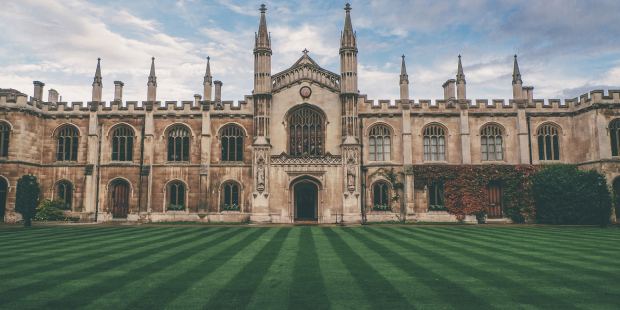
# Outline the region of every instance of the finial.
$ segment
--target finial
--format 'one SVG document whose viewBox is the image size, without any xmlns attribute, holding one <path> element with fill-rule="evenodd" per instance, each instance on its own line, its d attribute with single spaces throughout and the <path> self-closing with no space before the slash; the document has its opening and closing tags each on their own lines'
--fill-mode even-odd
<svg viewBox="0 0 620 310">
<path fill-rule="evenodd" d="M 351 9 L 351 7 L 349 3 L 348 2 L 345 6 L 344 10 L 348 13 Z"/>
<path fill-rule="evenodd" d="M 515 60 L 517 57 L 516 53 L 514 56 Z"/>
<path fill-rule="evenodd" d="M 460 53 L 458 56 L 459 60 L 461 57 Z"/>
<path fill-rule="evenodd" d="M 155 57 L 152 57 L 152 61 L 154 61 Z"/>
<path fill-rule="evenodd" d="M 260 9 L 258 10 L 262 11 L 260 12 L 264 14 L 266 10 L 267 10 L 265 5 L 263 4 L 262 4 Z"/>
<path fill-rule="evenodd" d="M 207 56 L 207 60 L 211 59 L 209 58 L 211 57 Z"/>
<path fill-rule="evenodd" d="M 405 57 L 404 53 L 401 57 L 404 59 Z"/>
<path fill-rule="evenodd" d="M 306 56 L 309 51 L 306 49 L 305 49 L 302 51 Z"/>
<path fill-rule="evenodd" d="M 96 59 L 98 60 L 98 62 L 102 59 L 100 58 Z"/>
</svg>

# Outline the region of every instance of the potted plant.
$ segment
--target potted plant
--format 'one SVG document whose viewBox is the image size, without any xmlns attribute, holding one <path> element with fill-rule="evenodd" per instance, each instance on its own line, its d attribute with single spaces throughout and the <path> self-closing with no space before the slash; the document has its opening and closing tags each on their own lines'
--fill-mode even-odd
<svg viewBox="0 0 620 310">
<path fill-rule="evenodd" d="M 168 206 L 167 210 L 170 211 L 182 211 L 186 208 L 182 205 L 174 205 L 172 204 Z"/>
<path fill-rule="evenodd" d="M 391 210 L 391 206 L 387 205 L 375 205 L 373 208 L 374 211 L 387 211 Z"/>
<path fill-rule="evenodd" d="M 478 224 L 485 224 L 486 222 L 486 211 L 480 211 L 477 215 L 476 213 L 476 217 Z"/>
<path fill-rule="evenodd" d="M 222 211 L 237 211 L 239 210 L 239 206 L 235 204 L 230 204 L 232 205 L 223 205 L 222 207 Z"/>
</svg>

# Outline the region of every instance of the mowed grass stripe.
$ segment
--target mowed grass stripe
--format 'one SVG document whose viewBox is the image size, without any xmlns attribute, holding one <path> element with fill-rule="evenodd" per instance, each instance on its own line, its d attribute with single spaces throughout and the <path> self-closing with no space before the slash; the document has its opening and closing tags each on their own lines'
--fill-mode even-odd
<svg viewBox="0 0 620 310">
<path fill-rule="evenodd" d="M 220 283 L 224 280 L 212 275 L 219 268 L 227 263 L 240 252 L 247 247 L 251 245 L 263 235 L 270 231 L 271 228 L 255 228 L 238 227 L 238 231 L 245 231 L 250 232 L 243 238 L 236 239 L 221 243 L 224 247 L 219 253 L 201 262 L 192 261 L 186 267 L 184 262 L 179 265 L 178 274 L 151 285 L 142 294 L 142 299 L 134 301 L 126 308 L 131 309 L 143 308 L 148 309 L 162 309 L 171 303 L 181 296 L 194 300 L 199 300 L 199 304 L 194 303 L 193 305 L 197 306 L 204 303 L 204 295 L 209 293 L 207 288 L 211 283 L 204 282 L 216 282 Z M 235 269 L 239 266 L 231 266 Z"/>
<path fill-rule="evenodd" d="M 586 227 L 573 228 L 565 227 L 538 227 L 534 228 L 518 227 L 510 227 L 506 229 L 515 241 L 522 241 L 526 240 L 540 245 L 571 249 L 584 250 L 592 249 L 597 250 L 601 247 L 607 248 L 615 246 L 619 240 L 619 231 L 612 229 L 605 229 Z M 558 239 L 566 241 L 565 243 L 553 242 Z M 491 237 L 502 238 L 501 233 Z M 596 233 L 585 234 L 590 230 L 598 232 Z M 573 244 L 580 244 L 577 247 L 568 246 Z M 501 229 L 499 226 L 492 229 Z M 595 241 L 595 244 L 590 244 L 591 241 Z M 616 238 L 609 238 L 613 236 Z"/>
<path fill-rule="evenodd" d="M 103 273 L 124 263 L 130 263 L 144 255 L 155 254 L 167 249 L 172 249 L 176 247 L 175 242 L 181 242 L 190 238 L 212 233 L 215 230 L 194 230 L 182 229 L 176 230 L 172 229 L 168 231 L 168 235 L 164 234 L 151 239 L 142 240 L 142 245 L 138 245 L 139 241 L 133 246 L 128 246 L 120 252 L 113 252 L 105 254 L 95 251 L 89 255 L 74 259 L 56 269 L 45 268 L 45 271 L 40 271 L 34 274 L 30 274 L 22 279 L 14 280 L 10 282 L 25 282 L 25 285 L 13 285 L 13 290 L 0 295 L 0 304 L 5 304 L 9 301 L 22 306 L 26 300 L 35 303 L 42 302 L 35 299 L 39 296 L 46 294 L 47 290 L 55 287 L 59 287 L 59 283 L 75 285 L 77 289 L 86 289 L 89 281 L 79 281 Z M 97 281 L 96 277 L 91 281 Z"/>
<path fill-rule="evenodd" d="M 48 235 L 31 235 L 27 229 L 19 229 L 23 232 L 24 236 L 11 242 L 6 242 L 3 240 L 0 244 L 0 249 L 2 249 L 2 255 L 19 255 L 33 252 L 31 248 L 46 244 L 51 247 L 56 244 L 69 241 L 72 242 L 84 242 L 89 238 L 96 235 L 102 231 L 100 230 L 93 230 L 81 232 L 79 235 L 72 235 L 71 232 L 75 232 L 75 230 L 62 230 L 62 233 L 55 233 Z M 111 228 L 110 230 L 118 231 L 122 233 L 122 227 L 115 228 Z M 49 232 L 55 232 L 51 229 L 48 229 Z M 9 237 L 4 236 L 3 239 L 8 239 Z"/>
<path fill-rule="evenodd" d="M 206 308 L 213 309 L 237 309 L 246 308 L 250 302 L 258 287 L 281 251 L 282 247 L 292 228 L 287 227 L 285 228 L 280 228 L 277 232 L 251 260 L 245 264 L 236 275 L 209 300 Z M 240 266 L 244 262 L 238 262 Z M 252 256 L 251 253 L 248 258 Z"/>
<path fill-rule="evenodd" d="M 297 255 L 294 265 L 292 286 L 290 290 L 289 309 L 329 309 L 329 303 L 326 298 L 326 286 L 322 277 L 317 254 L 317 246 L 311 231 L 311 227 L 296 227 L 300 230 L 299 245 Z"/>
<path fill-rule="evenodd" d="M 580 294 L 588 296 L 592 294 L 596 295 L 606 288 L 613 287 L 616 282 L 609 278 L 609 274 L 618 274 L 618 269 L 603 267 L 598 270 L 595 262 L 584 260 L 573 260 L 570 254 L 566 254 L 556 251 L 549 251 L 545 248 L 533 249 L 525 253 L 507 246 L 502 246 L 487 242 L 483 242 L 473 234 L 469 236 L 453 236 L 454 241 L 470 256 L 482 255 L 481 259 L 499 265 L 506 264 L 502 271 L 504 275 L 509 268 L 516 274 L 522 275 L 522 269 L 531 270 L 534 277 L 539 277 L 541 282 L 546 283 L 551 287 L 574 286 Z M 619 291 L 615 289 L 608 293 L 615 293 Z M 433 234 L 433 230 L 426 233 Z"/>
<path fill-rule="evenodd" d="M 83 249 L 77 249 L 73 252 L 64 256 L 56 256 L 48 259 L 25 263 L 29 265 L 20 266 L 11 271 L 5 271 L 5 274 L 10 274 L 12 280 L 23 282 L 27 278 L 32 278 L 32 274 L 51 272 L 49 271 L 58 272 L 60 268 L 63 268 L 69 265 L 78 264 L 92 260 L 100 259 L 103 256 L 109 255 L 109 253 L 123 253 L 123 251 L 128 251 L 136 249 L 136 245 L 141 246 L 149 246 L 148 241 L 166 240 L 172 238 L 183 237 L 187 232 L 176 230 L 170 230 L 168 234 L 159 235 L 155 234 L 149 234 L 146 231 L 142 234 L 149 237 L 131 239 L 127 240 L 119 238 L 111 239 L 107 246 L 98 246 L 88 247 L 89 250 Z"/>
<path fill-rule="evenodd" d="M 371 251 L 385 260 L 394 268 L 392 272 L 395 278 L 399 278 L 399 274 L 408 276 L 408 282 L 400 284 L 402 289 L 406 291 L 402 292 L 416 308 L 422 309 L 439 305 L 443 308 L 454 309 L 465 307 L 484 309 L 491 309 L 494 305 L 471 291 L 486 290 L 502 296 L 503 292 L 477 279 L 468 279 L 468 281 L 454 281 L 455 278 L 467 278 L 459 268 L 443 264 L 437 264 L 435 258 L 422 251 L 413 252 L 399 245 L 392 240 L 378 237 L 373 230 L 352 228 L 343 230 L 357 240 L 358 244 L 363 244 Z"/>
<path fill-rule="evenodd" d="M 620 271 L 617 263 L 609 263 L 606 255 L 596 252 L 594 254 L 587 251 L 581 251 L 572 249 L 558 248 L 550 246 L 542 246 L 538 247 L 527 242 L 526 243 L 514 241 L 508 242 L 495 239 L 490 235 L 485 237 L 485 229 L 480 229 L 477 233 L 468 232 L 462 232 L 459 234 L 453 234 L 458 231 L 451 230 L 448 234 L 453 235 L 455 239 L 464 241 L 463 242 L 485 250 L 503 254 L 510 259 L 514 256 L 527 255 L 528 258 L 537 258 L 536 262 L 542 264 L 553 264 L 555 268 L 564 268 L 568 276 L 572 275 L 571 271 L 576 268 L 581 269 L 584 273 L 588 273 L 592 276 L 596 275 L 601 278 L 607 278 L 608 273 L 614 273 L 620 276 Z M 559 243 L 565 243 L 564 239 L 552 238 Z M 426 233 L 432 234 L 434 230 L 428 230 Z M 435 234 L 436 237 L 440 238 L 443 236 Z M 620 251 L 616 251 L 615 256 L 620 253 Z M 522 254 L 525 252 L 529 254 Z"/>
<path fill-rule="evenodd" d="M 31 247 L 32 250 L 28 253 L 24 253 L 8 258 L 0 258 L 0 263 L 3 267 L 0 270 L 0 275 L 6 274 L 43 265 L 38 262 L 36 264 L 34 258 L 40 257 L 45 259 L 45 264 L 49 264 L 58 261 L 63 261 L 72 256 L 78 256 L 90 251 L 91 249 L 106 250 L 108 245 L 115 246 L 119 245 L 118 238 L 122 238 L 123 242 L 127 243 L 143 237 L 150 234 L 144 230 L 134 230 L 135 234 L 125 230 L 120 230 L 111 235 L 103 234 L 85 240 L 77 241 L 66 241 L 61 243 L 57 243 L 52 240 L 47 240 L 47 245 L 38 247 Z"/>
<path fill-rule="evenodd" d="M 462 249 L 457 249 L 455 245 L 451 245 L 450 236 L 446 234 L 444 239 L 438 241 L 432 238 L 425 237 L 419 230 L 417 238 L 413 239 L 400 228 L 389 228 L 381 231 L 374 229 L 373 233 L 385 240 L 389 240 L 412 252 L 420 253 L 432 257 L 436 264 L 458 269 L 467 277 L 463 278 L 452 278 L 456 282 L 477 279 L 483 281 L 490 287 L 494 287 L 510 293 L 503 296 L 505 304 L 502 309 L 514 304 L 526 305 L 531 303 L 541 305 L 543 309 L 578 309 L 573 304 L 554 294 L 550 294 L 551 290 L 539 287 L 528 281 L 531 272 L 521 270 L 527 274 L 517 277 L 513 276 L 509 277 L 505 275 L 508 266 L 501 265 L 497 266 L 488 263 L 487 259 L 492 259 L 492 256 L 480 257 L 471 257 L 462 252 Z M 495 297 L 482 289 L 473 293 L 485 300 L 491 300 L 492 304 L 502 303 Z M 441 267 L 437 271 L 441 273 Z M 477 305 L 471 308 L 479 308 Z"/>
<path fill-rule="evenodd" d="M 410 309 L 414 306 L 409 304 L 402 294 L 383 276 L 373 266 L 369 264 L 346 242 L 342 238 L 336 231 L 340 229 L 331 227 L 324 232 L 335 251 L 351 274 L 356 280 L 359 286 L 364 293 L 370 305 L 374 308 L 399 309 Z"/>
<path fill-rule="evenodd" d="M 237 227 L 222 230 L 220 234 L 214 234 L 194 242 L 191 249 L 187 249 L 178 256 L 156 261 L 150 258 L 146 258 L 148 263 L 118 277 L 114 280 L 115 286 L 106 286 L 107 283 L 102 283 L 95 287 L 91 287 L 89 294 L 96 294 L 85 309 L 109 309 L 132 308 L 132 304 L 137 304 L 150 292 L 156 287 L 177 277 L 179 273 L 196 266 L 201 265 L 228 247 L 246 238 L 252 231 Z"/>
<path fill-rule="evenodd" d="M 293 281 L 294 263 L 297 256 L 300 240 L 300 234 L 301 230 L 296 228 L 291 228 L 286 239 L 283 244 L 276 258 L 269 268 L 268 272 L 264 276 L 253 295 L 246 309 L 263 309 L 268 308 L 274 310 L 283 309 L 288 309 L 290 292 Z"/>
<path fill-rule="evenodd" d="M 315 243 L 319 245 L 316 250 L 320 269 L 326 290 L 326 296 L 329 301 L 330 307 L 336 309 L 371 309 L 371 305 L 366 298 L 364 292 L 359 286 L 357 281 L 351 274 L 332 247 L 324 232 L 325 230 L 321 228 L 312 229 L 312 231 Z"/>
</svg>

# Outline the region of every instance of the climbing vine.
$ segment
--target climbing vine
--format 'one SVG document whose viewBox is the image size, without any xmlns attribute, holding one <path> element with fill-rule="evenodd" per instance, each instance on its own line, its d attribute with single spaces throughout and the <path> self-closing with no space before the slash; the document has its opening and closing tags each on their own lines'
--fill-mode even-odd
<svg viewBox="0 0 620 310">
<path fill-rule="evenodd" d="M 531 165 L 445 165 L 438 166 L 421 165 L 414 165 L 408 173 L 414 173 L 415 189 L 423 189 L 427 186 L 431 186 L 439 184 L 443 185 L 445 198 L 445 206 L 448 212 L 457 216 L 460 221 L 467 215 L 474 215 L 485 211 L 488 205 L 489 197 L 486 189 L 490 182 L 496 182 L 502 186 L 503 191 L 504 213 L 516 223 L 523 221 L 525 217 L 534 216 L 535 212 L 534 202 L 532 194 L 531 179 L 539 168 Z"/>
</svg>

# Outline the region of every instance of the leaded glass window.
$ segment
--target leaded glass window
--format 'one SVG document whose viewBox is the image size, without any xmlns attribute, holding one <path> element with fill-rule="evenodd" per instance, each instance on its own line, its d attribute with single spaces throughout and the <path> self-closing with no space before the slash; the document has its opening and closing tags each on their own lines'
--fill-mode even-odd
<svg viewBox="0 0 620 310">
<path fill-rule="evenodd" d="M 442 126 L 436 125 L 431 125 L 426 128 L 423 133 L 424 153 L 424 161 L 445 161 L 445 132 Z"/>
<path fill-rule="evenodd" d="M 129 127 L 122 126 L 114 130 L 112 140 L 112 161 L 132 161 L 133 149 L 133 132 Z"/>
<path fill-rule="evenodd" d="M 66 126 L 60 129 L 57 137 L 58 141 L 57 156 L 57 161 L 77 161 L 78 145 L 78 131 L 75 127 L 71 126 Z"/>
<path fill-rule="evenodd" d="M 189 162 L 189 133 L 187 129 L 183 126 L 176 126 L 169 130 L 168 135 L 168 162 Z"/>
<path fill-rule="evenodd" d="M 230 161 L 230 162 L 243 160 L 243 133 L 242 129 L 237 126 L 228 126 L 222 130 L 221 140 L 222 152 L 222 161 Z"/>
<path fill-rule="evenodd" d="M 499 126 L 493 125 L 488 125 L 481 130 L 481 145 L 482 161 L 499 161 L 503 160 L 503 140 L 502 131 Z"/>
<path fill-rule="evenodd" d="M 391 138 L 390 134 L 391 132 L 389 128 L 385 126 L 376 126 L 370 130 L 369 135 L 369 161 L 391 161 Z"/>
<path fill-rule="evenodd" d="M 549 124 L 540 127 L 537 132 L 538 138 L 538 142 L 539 160 L 560 160 L 559 132 L 556 126 Z"/>
<path fill-rule="evenodd" d="M 323 154 L 323 118 L 315 111 L 308 108 L 304 108 L 291 115 L 289 119 L 289 131 L 290 155 L 299 156 L 319 156 Z"/>
</svg>

